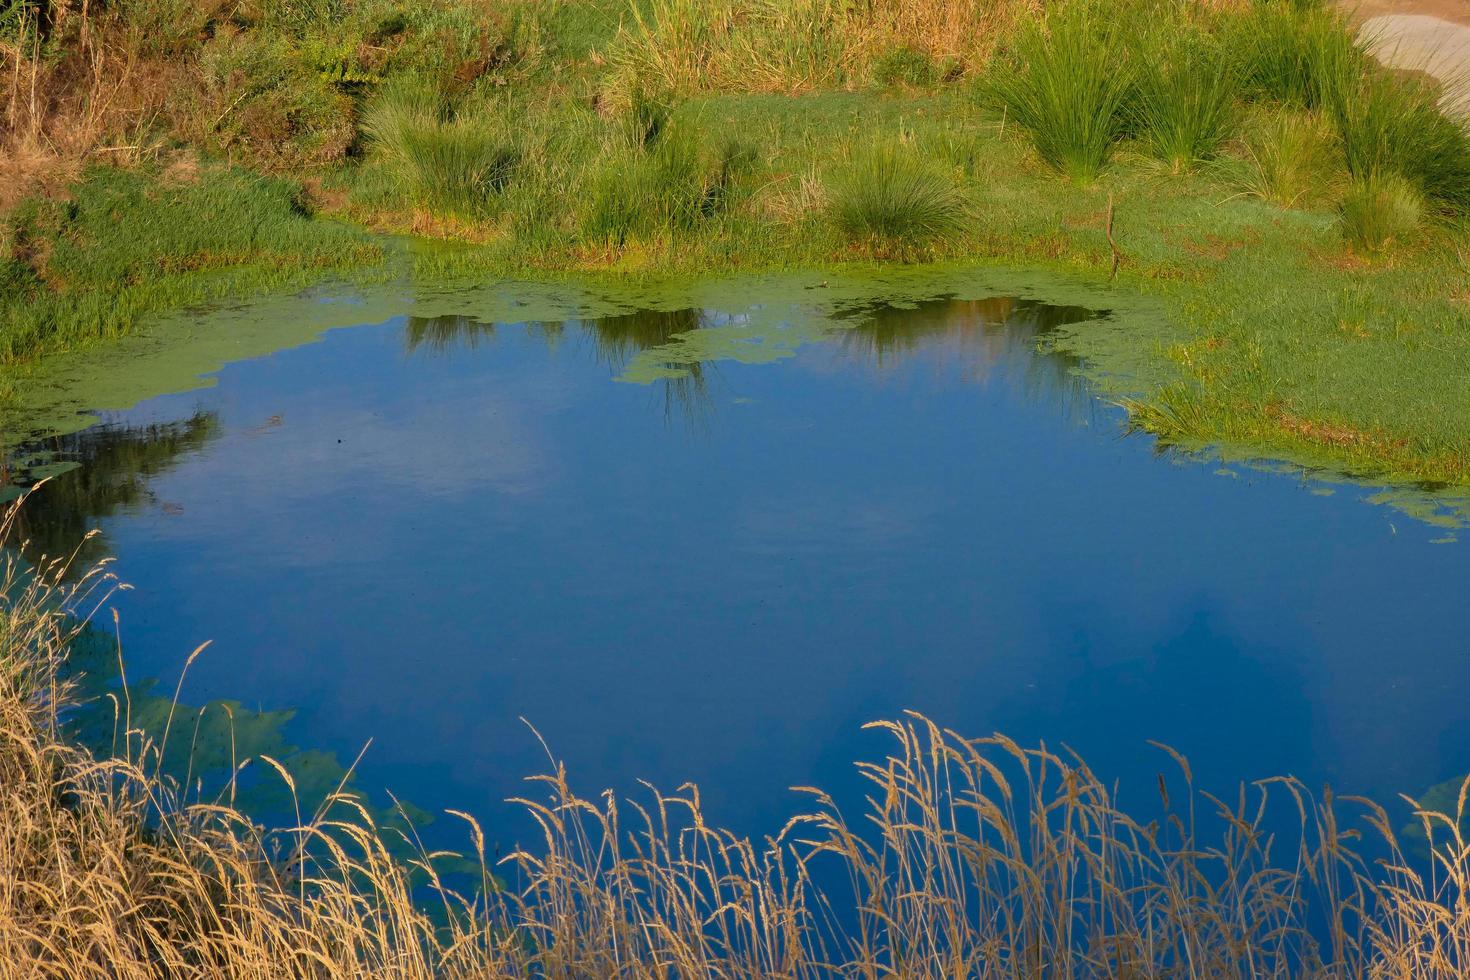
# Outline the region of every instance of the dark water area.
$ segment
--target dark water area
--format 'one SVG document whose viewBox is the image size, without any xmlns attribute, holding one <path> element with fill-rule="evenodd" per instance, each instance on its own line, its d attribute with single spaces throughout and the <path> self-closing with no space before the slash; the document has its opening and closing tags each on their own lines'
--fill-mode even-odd
<svg viewBox="0 0 1470 980">
<path fill-rule="evenodd" d="M 155 398 L 49 447 L 81 464 L 37 492 L 24 518 L 33 549 L 57 554 L 97 527 L 88 556 L 112 555 L 132 590 L 116 597 L 129 673 L 170 693 L 189 652 L 210 639 L 182 689 L 189 704 L 229 698 L 256 741 L 332 784 L 370 738 L 355 784 L 373 793 L 384 787 L 427 811 L 470 810 L 502 841 L 529 836 L 530 824 L 504 803 L 548 764 L 533 725 L 584 793 L 699 783 L 709 818 L 747 834 L 771 833 L 803 804 L 788 787 L 821 784 L 855 805 L 860 785 L 852 766 L 889 748 L 862 723 L 915 709 L 960 732 L 1069 746 L 1142 806 L 1167 761 L 1149 739 L 1184 752 L 1203 786 L 1228 793 L 1240 780 L 1286 774 L 1387 800 L 1470 772 L 1469 552 L 1438 528 L 1298 477 L 1176 456 L 1124 431 L 1124 413 L 1089 390 L 1073 359 L 1043 343 L 1054 329 L 1088 320 L 1087 310 L 1000 298 L 844 310 L 823 338 L 771 363 L 695 362 L 642 385 L 617 382 L 630 363 L 678 337 L 731 322 L 720 312 L 692 310 L 543 323 L 488 323 L 464 316 L 403 319 L 330 332 L 318 343 L 226 366 L 211 389 Z"/>
</svg>

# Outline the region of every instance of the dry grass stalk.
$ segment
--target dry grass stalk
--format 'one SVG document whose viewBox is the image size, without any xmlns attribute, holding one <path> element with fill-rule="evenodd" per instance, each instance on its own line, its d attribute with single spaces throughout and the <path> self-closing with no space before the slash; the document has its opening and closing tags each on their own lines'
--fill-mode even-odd
<svg viewBox="0 0 1470 980">
<path fill-rule="evenodd" d="M 694 786 L 669 797 L 650 788 L 644 803 L 579 798 L 559 765 L 521 803 L 541 829 L 541 840 L 501 862 L 506 888 L 491 874 L 481 828 L 464 813 L 482 882 L 475 894 L 457 895 L 437 877 L 432 853 L 399 861 L 367 808 L 341 792 L 295 827 L 269 832 L 220 800 L 192 798 L 157 768 L 166 738 L 134 730 L 125 693 L 117 701 L 118 753 L 98 760 L 60 737 L 69 697 L 62 668 L 68 642 L 117 585 L 105 566 L 68 580 L 66 560 L 30 570 L 7 558 L 0 625 L 0 962 L 16 973 L 62 977 L 955 977 L 959 976 L 1460 977 L 1470 963 L 1470 848 L 1464 838 L 1466 792 L 1452 815 L 1419 813 L 1434 861 L 1420 870 L 1399 845 L 1388 813 L 1370 801 L 1314 797 L 1293 779 L 1267 780 L 1226 801 L 1195 790 L 1187 761 L 1174 755 L 1176 775 L 1159 777 L 1163 818 L 1144 823 L 1122 811 L 1109 788 L 1078 758 L 993 737 L 966 739 L 917 715 L 873 725 L 893 738 L 887 759 L 859 767 L 871 787 L 865 814 L 855 824 L 820 789 L 803 789 L 813 808 L 758 844 L 708 824 Z M 1292 813 L 1301 833 L 1283 842 L 1266 832 L 1273 799 Z"/>
</svg>

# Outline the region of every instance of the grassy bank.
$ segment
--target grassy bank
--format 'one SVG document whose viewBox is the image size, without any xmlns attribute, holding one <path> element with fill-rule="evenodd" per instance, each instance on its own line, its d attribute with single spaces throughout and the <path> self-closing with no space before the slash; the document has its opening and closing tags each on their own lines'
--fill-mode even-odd
<svg viewBox="0 0 1470 980">
<path fill-rule="evenodd" d="M 864 977 L 893 976 L 1461 976 L 1470 957 L 1463 788 L 1449 816 L 1312 793 L 1294 780 L 1267 780 L 1220 801 L 1196 789 L 1186 760 L 1160 755 L 1159 799 L 1131 813 L 1081 760 L 994 737 L 968 740 L 916 716 L 874 726 L 892 736 L 888 757 L 860 766 L 872 785 L 867 807 L 851 816 L 818 789 L 801 789 L 802 809 L 774 837 L 753 842 L 725 833 L 701 811 L 697 790 L 630 801 L 580 799 L 560 768 L 531 782 L 524 805 L 542 832 L 531 844 L 494 863 L 474 819 L 464 814 L 466 853 L 481 885 L 459 894 L 434 875 L 435 855 L 408 860 L 359 799 L 343 791 L 287 829 L 264 829 L 233 807 L 233 781 L 218 798 L 202 799 L 159 773 L 158 760 L 195 736 L 188 721 L 166 718 L 144 732 L 125 693 L 115 698 L 118 755 L 96 759 L 62 737 L 73 709 L 62 667 L 81 620 L 114 586 L 103 569 L 64 578 L 64 565 L 49 564 L 36 575 L 5 559 L 0 647 L 0 960 L 19 972 L 69 977 L 234 976 L 409 977 L 615 976 Z M 290 774 L 272 757 L 235 759 L 292 789 Z M 1407 819 L 1417 840 L 1401 851 L 1395 829 Z"/>
<path fill-rule="evenodd" d="M 91 10 L 50 0 L 17 7 L 6 23 L 7 164 L 31 197 L 11 203 L 0 288 L 0 354 L 11 366 L 115 336 L 147 312 L 322 269 L 359 268 L 375 246 L 320 216 L 461 243 L 419 258 L 418 276 L 553 276 L 583 270 L 656 279 L 734 270 L 959 259 L 1066 271 L 1164 300 L 1173 317 L 1173 337 L 1149 350 L 1122 350 L 1113 338 L 1081 351 L 1104 371 L 1125 363 L 1138 380 L 1134 420 L 1170 442 L 1218 442 L 1402 480 L 1470 482 L 1470 334 L 1466 301 L 1470 142 L 1422 78 L 1392 74 L 1369 60 L 1331 8 L 1282 0 L 1212 3 L 979 0 L 697 4 L 676 0 L 529 0 L 487 8 L 446 0 L 424 5 L 370 0 L 204 7 L 179 17 L 143 0 Z M 121 79 L 128 98 L 102 95 Z"/>
</svg>

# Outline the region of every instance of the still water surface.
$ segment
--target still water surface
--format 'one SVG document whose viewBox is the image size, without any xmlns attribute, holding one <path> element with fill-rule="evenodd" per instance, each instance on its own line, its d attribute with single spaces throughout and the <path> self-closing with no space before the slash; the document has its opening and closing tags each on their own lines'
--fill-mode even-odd
<svg viewBox="0 0 1470 980">
<path fill-rule="evenodd" d="M 787 787 L 813 783 L 855 793 L 852 763 L 887 747 L 861 723 L 915 708 L 963 732 L 1067 744 L 1142 797 L 1164 760 L 1145 740 L 1166 741 L 1186 753 L 1208 788 L 1284 772 L 1368 794 L 1414 793 L 1470 770 L 1469 550 L 1395 511 L 1289 476 L 1163 455 L 1148 438 L 1124 436 L 1122 411 L 1093 395 L 1066 354 L 1038 350 L 1050 331 L 1090 313 L 998 297 L 845 310 L 825 337 L 772 364 L 714 359 L 650 384 L 615 383 L 629 362 L 681 333 L 733 322 L 721 312 L 692 310 L 550 323 L 488 324 L 467 317 L 403 318 L 329 333 L 318 343 L 225 367 L 212 389 L 151 399 L 61 444 L 82 466 L 43 488 L 29 517 L 32 534 L 54 551 L 91 526 L 133 590 L 117 598 L 131 677 L 159 677 L 169 693 L 187 654 L 206 638 L 215 643 L 189 671 L 184 700 L 234 699 L 329 778 L 373 739 L 355 780 L 433 810 L 476 811 L 500 840 L 527 833 L 503 802 L 546 762 L 532 723 L 585 791 L 698 781 L 712 817 L 747 833 L 772 832 L 797 805 Z"/>
</svg>

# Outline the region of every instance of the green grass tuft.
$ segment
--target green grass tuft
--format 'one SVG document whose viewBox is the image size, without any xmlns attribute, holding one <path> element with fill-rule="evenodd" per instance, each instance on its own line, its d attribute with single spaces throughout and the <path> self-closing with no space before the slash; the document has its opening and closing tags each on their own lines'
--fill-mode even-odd
<svg viewBox="0 0 1470 980">
<path fill-rule="evenodd" d="M 1379 252 L 1393 244 L 1404 242 L 1416 234 L 1423 223 L 1425 204 L 1417 189 L 1405 178 L 1392 174 L 1356 178 L 1342 201 L 1340 215 L 1344 235 L 1356 248 L 1369 253 Z"/>
<path fill-rule="evenodd" d="M 1344 162 L 1351 176 L 1363 182 L 1394 174 L 1409 181 L 1430 205 L 1445 214 L 1458 217 L 1470 215 L 1470 135 L 1460 121 L 1447 116 L 1439 104 L 1437 86 L 1377 69 L 1360 74 L 1343 68 L 1329 91 L 1328 105 L 1340 139 Z"/>
<path fill-rule="evenodd" d="M 1244 89 L 1252 98 L 1310 110 L 1324 105 L 1332 75 L 1347 64 L 1360 69 L 1367 59 L 1354 43 L 1354 35 L 1341 14 L 1322 3 L 1293 0 L 1256 0 L 1239 13 L 1226 19 L 1222 33 L 1225 45 L 1232 53 Z"/>
<path fill-rule="evenodd" d="M 1261 114 L 1247 125 L 1241 137 L 1242 164 L 1237 181 L 1246 193 L 1282 207 L 1298 207 L 1321 196 L 1333 174 L 1334 164 L 1334 135 L 1326 122 L 1319 114 L 1288 110 Z"/>
<path fill-rule="evenodd" d="M 591 189 L 581 221 L 581 238 L 585 243 L 620 246 L 631 240 L 688 231 L 707 213 L 706 200 L 712 183 L 703 166 L 697 142 L 683 131 L 670 129 L 651 148 L 616 148 L 606 155 L 591 175 Z"/>
<path fill-rule="evenodd" d="M 1238 88 L 1236 71 L 1227 48 L 1216 39 L 1172 21 L 1142 46 L 1135 104 L 1136 128 L 1154 155 L 1165 162 L 1175 174 L 1192 169 L 1197 163 L 1214 158 L 1232 130 Z"/>
<path fill-rule="evenodd" d="M 1012 60 L 992 67 L 986 87 L 991 98 L 1014 124 L 1027 133 L 1042 161 L 1081 184 L 1093 180 L 1109 160 L 1114 145 L 1125 129 L 1125 112 L 1132 89 L 1134 71 L 1123 44 L 1122 33 L 1102 8 L 1085 3 L 1065 4 L 1043 20 L 1023 26 L 1014 41 Z"/>
<path fill-rule="evenodd" d="M 365 137 L 393 181 L 401 186 L 413 203 L 438 213 L 470 218 L 482 217 L 491 211 L 496 194 L 505 187 L 519 154 L 517 143 L 507 124 L 492 112 L 468 116 L 450 116 L 432 91 L 418 84 L 398 84 L 387 88 L 367 110 L 362 124 Z"/>
<path fill-rule="evenodd" d="M 918 246 L 949 236 L 959 229 L 964 208 L 963 198 L 951 178 L 912 151 L 889 145 L 862 152 L 832 176 L 827 185 L 827 213 L 833 225 L 849 242 L 870 244 L 887 249 Z"/>
</svg>

